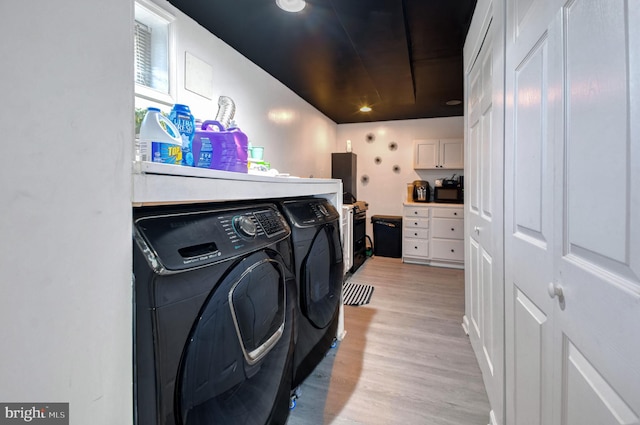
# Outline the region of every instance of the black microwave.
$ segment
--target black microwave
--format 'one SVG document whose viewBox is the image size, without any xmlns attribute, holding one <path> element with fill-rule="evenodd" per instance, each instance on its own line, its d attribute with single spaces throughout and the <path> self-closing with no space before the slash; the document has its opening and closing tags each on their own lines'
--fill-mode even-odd
<svg viewBox="0 0 640 425">
<path fill-rule="evenodd" d="M 464 203 L 464 193 L 462 187 L 434 187 L 434 202 L 445 203 Z"/>
</svg>

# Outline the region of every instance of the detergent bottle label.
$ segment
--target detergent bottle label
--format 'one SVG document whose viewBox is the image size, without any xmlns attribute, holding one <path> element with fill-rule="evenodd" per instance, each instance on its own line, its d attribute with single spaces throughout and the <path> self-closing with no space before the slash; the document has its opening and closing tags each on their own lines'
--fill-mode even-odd
<svg viewBox="0 0 640 425">
<path fill-rule="evenodd" d="M 184 105 L 176 104 L 170 113 L 169 117 L 180 133 L 182 140 L 182 165 L 194 166 L 194 160 L 192 150 L 192 142 L 195 132 L 195 120 L 188 106 Z"/>
<path fill-rule="evenodd" d="M 196 167 L 206 168 L 210 168 L 213 156 L 213 147 L 211 142 L 209 138 L 202 137 L 200 138 L 201 146 L 200 151 L 196 163 Z"/>
<path fill-rule="evenodd" d="M 182 147 L 179 145 L 147 141 L 142 141 L 140 147 L 141 159 L 145 161 L 168 164 L 181 165 L 182 161 Z"/>
</svg>

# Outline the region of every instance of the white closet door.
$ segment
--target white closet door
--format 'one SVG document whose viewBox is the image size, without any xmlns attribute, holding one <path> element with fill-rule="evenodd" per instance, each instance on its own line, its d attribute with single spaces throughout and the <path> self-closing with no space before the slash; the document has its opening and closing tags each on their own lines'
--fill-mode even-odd
<svg viewBox="0 0 640 425">
<path fill-rule="evenodd" d="M 553 54 L 548 27 L 553 15 L 553 5 L 551 1 L 509 0 L 507 4 L 505 147 L 505 319 L 506 424 L 551 425 L 552 399 L 550 385 L 552 381 L 553 361 L 550 348 L 553 342 L 553 316 L 554 302 L 547 294 L 547 284 L 553 280 L 554 266 L 553 250 L 554 188 L 553 158 L 563 153 L 554 144 L 553 129 L 549 127 L 549 104 L 556 93 L 549 85 L 549 60 Z"/>
<path fill-rule="evenodd" d="M 509 0 L 507 9 L 506 104 L 505 277 L 507 424 L 566 424 L 638 424 L 640 415 L 640 208 L 640 60 L 640 4 L 634 0 L 593 0 L 551 1 Z"/>
<path fill-rule="evenodd" d="M 554 299 L 555 322 L 553 353 L 555 370 L 554 381 L 554 423 L 571 424 L 640 424 L 640 121 L 640 3 L 636 0 L 576 0 L 566 4 L 556 16 L 554 31 L 558 33 L 557 54 L 551 64 L 550 85 L 563 95 L 551 111 L 556 118 L 554 132 L 560 152 L 554 162 L 557 184 L 554 191 L 555 252 L 556 268 L 552 285 L 558 294 Z"/>
<path fill-rule="evenodd" d="M 489 8 L 480 34 L 470 34 L 466 42 L 482 41 L 471 63 L 465 64 L 467 96 L 465 187 L 465 276 L 466 304 L 464 324 L 481 369 L 491 407 L 491 423 L 502 424 L 504 405 L 504 365 L 503 264 L 502 234 L 503 230 L 503 113 L 502 82 L 504 78 L 503 69 L 502 6 L 494 3 Z"/>
</svg>

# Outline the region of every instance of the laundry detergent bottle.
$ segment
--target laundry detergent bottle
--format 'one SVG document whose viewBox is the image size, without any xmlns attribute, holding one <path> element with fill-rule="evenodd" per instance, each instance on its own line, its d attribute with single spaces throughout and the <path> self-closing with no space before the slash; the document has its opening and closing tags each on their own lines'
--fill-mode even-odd
<svg viewBox="0 0 640 425">
<path fill-rule="evenodd" d="M 163 116 L 159 108 L 149 107 L 141 125 L 138 149 L 137 153 L 142 161 L 155 162 L 170 164 L 181 165 L 182 161 L 182 139 L 177 128 L 173 124 L 170 120 Z"/>
<path fill-rule="evenodd" d="M 195 133 L 195 120 L 188 106 L 183 104 L 175 104 L 172 109 L 169 115 L 169 119 L 174 123 L 180 134 L 182 139 L 182 165 L 194 166 L 194 160 L 192 150 L 192 144 Z"/>
</svg>

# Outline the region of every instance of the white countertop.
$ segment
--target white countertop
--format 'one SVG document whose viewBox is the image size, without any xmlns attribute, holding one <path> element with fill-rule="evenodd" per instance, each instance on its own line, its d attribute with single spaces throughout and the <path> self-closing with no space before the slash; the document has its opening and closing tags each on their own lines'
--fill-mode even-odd
<svg viewBox="0 0 640 425">
<path fill-rule="evenodd" d="M 338 208 L 342 203 L 342 197 L 337 195 L 342 193 L 342 181 L 337 179 L 302 178 L 287 176 L 271 176 L 231 172 L 149 162 L 133 162 L 132 205 L 139 206 L 165 204 L 180 204 L 187 203 L 279 198 L 299 196 L 326 195 Z"/>
<path fill-rule="evenodd" d="M 403 202 L 404 207 L 405 206 L 414 206 L 433 207 L 437 207 L 458 208 L 463 208 L 465 204 L 455 203 L 447 203 L 425 202 L 412 202 L 407 201 Z"/>
</svg>

